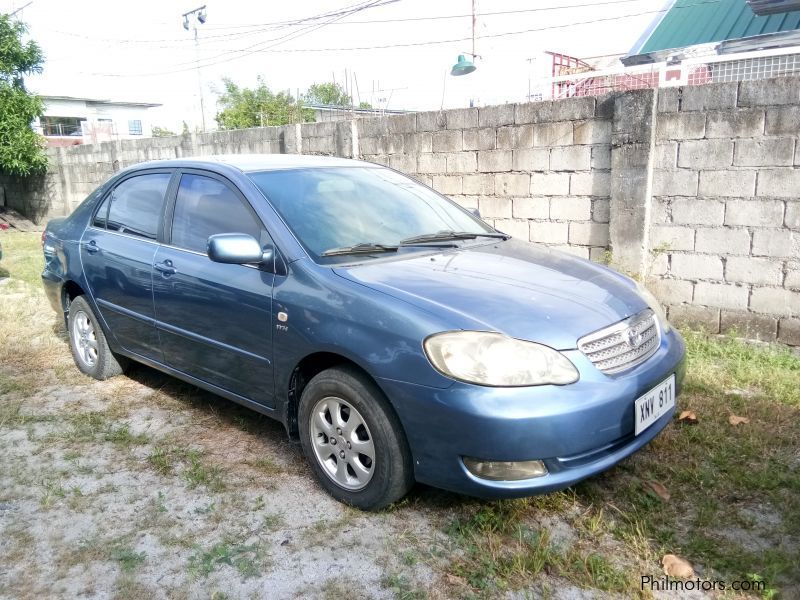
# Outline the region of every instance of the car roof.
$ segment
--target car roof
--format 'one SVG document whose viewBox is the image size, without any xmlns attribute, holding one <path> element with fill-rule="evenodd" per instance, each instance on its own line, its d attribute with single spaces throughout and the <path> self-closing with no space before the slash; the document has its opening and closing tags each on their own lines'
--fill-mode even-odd
<svg viewBox="0 0 800 600">
<path fill-rule="evenodd" d="M 229 154 L 150 161 L 133 165 L 130 170 L 141 168 L 168 167 L 177 168 L 206 167 L 224 165 L 230 166 L 245 172 L 310 168 L 349 167 L 379 167 L 379 165 L 362 161 L 326 156 L 287 154 Z"/>
</svg>

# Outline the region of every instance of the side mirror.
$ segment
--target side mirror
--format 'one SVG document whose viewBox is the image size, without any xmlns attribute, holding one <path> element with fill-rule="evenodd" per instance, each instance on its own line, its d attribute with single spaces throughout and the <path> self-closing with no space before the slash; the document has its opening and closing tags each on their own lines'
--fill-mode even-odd
<svg viewBox="0 0 800 600">
<path fill-rule="evenodd" d="M 211 261 L 227 264 L 244 264 L 263 263 L 272 260 L 275 251 L 270 247 L 262 250 L 258 241 L 250 235 L 234 233 L 212 235 L 208 239 L 207 254 Z"/>
<path fill-rule="evenodd" d="M 481 216 L 478 208 L 469 208 L 471 209 L 467 209 L 472 215 L 480 219 L 481 219 Z"/>
</svg>

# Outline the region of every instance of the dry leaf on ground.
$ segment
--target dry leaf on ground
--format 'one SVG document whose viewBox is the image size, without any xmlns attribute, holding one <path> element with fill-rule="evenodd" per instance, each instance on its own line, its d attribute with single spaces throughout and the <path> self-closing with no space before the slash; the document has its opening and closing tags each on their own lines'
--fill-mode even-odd
<svg viewBox="0 0 800 600">
<path fill-rule="evenodd" d="M 751 420 L 748 418 L 739 416 L 731 414 L 728 419 L 730 424 L 734 426 L 737 426 L 741 424 L 748 424 Z"/>
<path fill-rule="evenodd" d="M 695 412 L 688 410 L 684 410 L 679 414 L 678 421 L 693 424 L 697 423 L 698 419 Z"/>
<path fill-rule="evenodd" d="M 669 501 L 671 497 L 670 493 L 664 485 L 658 482 L 654 481 L 648 481 L 647 486 L 658 495 L 661 499 L 665 501 Z"/>
<path fill-rule="evenodd" d="M 666 575 L 678 578 L 691 578 L 695 576 L 693 568 L 688 561 L 673 554 L 665 554 L 662 559 L 663 570 Z"/>
</svg>

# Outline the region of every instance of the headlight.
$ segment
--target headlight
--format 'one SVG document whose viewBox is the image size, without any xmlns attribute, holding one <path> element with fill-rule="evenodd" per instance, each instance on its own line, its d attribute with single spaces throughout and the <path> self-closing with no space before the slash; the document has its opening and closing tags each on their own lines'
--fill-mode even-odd
<svg viewBox="0 0 800 600">
<path fill-rule="evenodd" d="M 664 311 L 656 297 L 643 285 L 636 281 L 636 287 L 639 294 L 643 298 L 659 320 L 662 330 L 664 333 L 668 332 L 671 328 Z"/>
<path fill-rule="evenodd" d="M 474 331 L 456 331 L 432 335 L 425 340 L 424 348 L 429 360 L 438 371 L 451 378 L 480 385 L 504 387 L 550 384 L 562 385 L 578 381 L 579 375 L 573 364 L 561 353 L 547 346 L 514 339 L 498 333 Z"/>
</svg>

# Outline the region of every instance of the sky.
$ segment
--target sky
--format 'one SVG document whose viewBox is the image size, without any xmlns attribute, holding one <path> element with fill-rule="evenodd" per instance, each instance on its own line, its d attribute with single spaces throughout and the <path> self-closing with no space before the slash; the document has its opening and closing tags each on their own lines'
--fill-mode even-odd
<svg viewBox="0 0 800 600">
<path fill-rule="evenodd" d="M 203 4 L 203 0 L 139 0 L 130 3 L 107 0 L 0 0 L 0 11 L 9 12 L 24 7 L 16 16 L 29 25 L 29 36 L 40 44 L 46 57 L 43 74 L 29 78 L 27 87 L 40 94 L 161 103 L 152 114 L 152 123 L 178 131 L 183 120 L 192 128 L 200 122 L 199 89 L 203 90 L 207 125 L 211 128 L 222 77 L 229 77 L 242 86 L 254 86 L 260 74 L 271 89 L 304 92 L 310 84 L 334 80 L 349 87 L 355 99 L 388 109 L 426 110 L 522 101 L 542 86 L 551 64 L 546 50 L 584 57 L 626 53 L 668 3 L 663 0 L 476 0 L 475 48 L 477 72 L 456 78 L 448 74 L 458 54 L 472 53 L 471 0 L 373 0 L 377 5 L 352 14 L 296 23 L 300 20 L 370 2 L 363 0 L 309 0 L 294 2 L 259 2 L 240 0 L 206 0 L 206 23 L 198 24 L 198 45 L 193 42 L 193 31 L 182 28 L 182 14 Z"/>
</svg>

